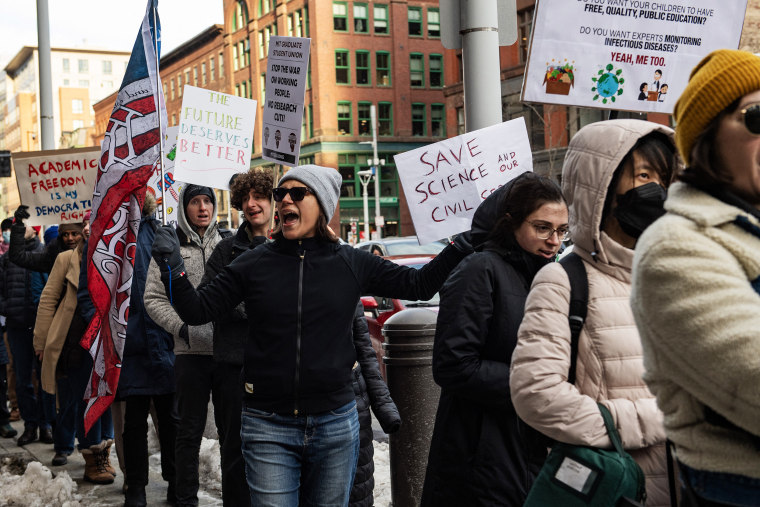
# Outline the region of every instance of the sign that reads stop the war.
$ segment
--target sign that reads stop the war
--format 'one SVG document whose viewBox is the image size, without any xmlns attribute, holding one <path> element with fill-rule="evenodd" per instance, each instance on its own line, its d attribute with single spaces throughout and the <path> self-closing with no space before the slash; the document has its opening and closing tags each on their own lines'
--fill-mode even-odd
<svg viewBox="0 0 760 507">
<path fill-rule="evenodd" d="M 420 244 L 429 243 L 469 229 L 474 212 L 481 202 L 497 189 L 512 179 L 527 171 L 532 171 L 532 154 L 523 117 L 468 133 L 397 155 L 394 158 Z"/>
<path fill-rule="evenodd" d="M 83 221 L 85 213 L 91 209 L 91 201 L 97 173 L 98 163 L 101 151 L 99 147 L 13 153 L 12 156 L 21 203 L 29 207 L 30 218 L 26 221 L 27 225 L 48 225 Z"/>
<path fill-rule="evenodd" d="M 176 179 L 190 183 L 222 189 L 228 189 L 230 178 L 235 174 L 248 171 L 250 167 L 257 101 L 215 91 L 189 86 L 184 87 L 175 162 L 175 173 Z"/>
<path fill-rule="evenodd" d="M 304 95 L 309 60 L 310 38 L 274 36 L 270 38 L 266 79 L 265 106 L 263 110 L 263 158 L 283 165 L 294 166 L 298 163 L 300 151 L 301 127 L 303 119 Z"/>
</svg>

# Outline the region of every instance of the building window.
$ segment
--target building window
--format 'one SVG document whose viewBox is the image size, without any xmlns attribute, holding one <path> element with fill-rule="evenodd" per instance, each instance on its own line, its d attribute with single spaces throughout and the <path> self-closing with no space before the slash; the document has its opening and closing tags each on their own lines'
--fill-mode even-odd
<svg viewBox="0 0 760 507">
<path fill-rule="evenodd" d="M 232 28 L 233 32 L 239 30 L 243 28 L 247 25 L 248 21 L 248 15 L 247 8 L 246 4 L 244 0 L 239 0 L 235 6 L 235 11 L 233 19 Z"/>
<path fill-rule="evenodd" d="M 431 54 L 429 57 L 429 65 L 430 83 L 430 87 L 438 88 L 443 87 L 443 59 L 442 55 L 438 54 Z"/>
<path fill-rule="evenodd" d="M 333 2 L 333 26 L 335 31 L 347 31 L 347 6 L 346 2 Z"/>
<path fill-rule="evenodd" d="M 175 99 L 175 83 L 174 79 L 171 79 L 169 89 L 170 87 L 170 99 L 173 100 Z"/>
<path fill-rule="evenodd" d="M 391 86 L 390 54 L 389 52 L 379 51 L 376 54 L 376 86 Z"/>
<path fill-rule="evenodd" d="M 193 82 L 194 86 L 198 86 L 198 69 L 197 65 L 193 67 Z"/>
<path fill-rule="evenodd" d="M 378 102 L 378 136 L 393 136 L 392 103 L 388 102 Z"/>
<path fill-rule="evenodd" d="M 109 80 L 105 80 L 104 82 L 103 80 L 103 86 L 108 89 L 112 89 L 113 87 L 113 81 Z"/>
<path fill-rule="evenodd" d="M 211 81 L 215 80 L 215 61 L 214 57 L 210 57 L 209 62 L 209 71 Z"/>
<path fill-rule="evenodd" d="M 410 85 L 413 87 L 424 87 L 424 56 L 420 53 L 410 53 Z"/>
<path fill-rule="evenodd" d="M 163 82 L 163 94 L 164 100 L 168 95 L 168 86 L 166 82 Z"/>
<path fill-rule="evenodd" d="M 72 113 L 77 114 L 82 114 L 83 112 L 83 101 L 80 99 L 73 99 L 72 102 Z"/>
<path fill-rule="evenodd" d="M 371 107 L 371 103 L 362 101 L 358 103 L 357 109 L 358 123 L 358 135 L 368 136 L 371 135 L 371 115 L 370 111 Z"/>
<path fill-rule="evenodd" d="M 62 61 L 63 68 L 63 72 L 70 72 L 70 61 L 68 58 L 64 58 Z"/>
<path fill-rule="evenodd" d="M 189 68 L 185 70 L 185 84 L 188 85 L 191 83 L 190 76 L 190 70 Z"/>
<path fill-rule="evenodd" d="M 440 38 L 440 16 L 438 8 L 428 8 L 427 13 L 427 27 L 428 37 L 435 38 Z"/>
<path fill-rule="evenodd" d="M 102 63 L 102 73 L 106 75 L 110 75 L 112 72 L 112 62 L 109 60 L 103 60 Z"/>
<path fill-rule="evenodd" d="M 240 84 L 236 84 L 235 86 L 235 90 L 234 92 L 235 96 L 240 96 Z"/>
<path fill-rule="evenodd" d="M 422 36 L 422 7 L 408 7 L 408 28 L 410 36 Z"/>
<path fill-rule="evenodd" d="M 458 107 L 460 108 L 456 108 L 457 122 L 457 134 L 460 135 L 466 133 L 465 126 L 465 116 L 463 107 Z"/>
<path fill-rule="evenodd" d="M 313 112 L 313 108 L 312 104 L 309 104 L 308 107 L 309 124 L 309 128 L 308 133 L 310 138 L 314 136 L 314 123 Z"/>
<path fill-rule="evenodd" d="M 337 108 L 338 126 L 338 131 L 340 135 L 352 135 L 352 129 L 351 102 L 338 102 Z"/>
<path fill-rule="evenodd" d="M 543 106 L 539 104 L 525 105 L 520 101 L 519 93 L 513 94 L 502 97 L 502 120 L 505 121 L 520 117 L 524 118 L 531 146 L 534 152 L 545 148 L 545 140 L 543 110 Z"/>
<path fill-rule="evenodd" d="M 517 13 L 518 30 L 519 58 L 519 63 L 526 63 L 527 61 L 533 15 L 533 7 L 522 10 Z"/>
<path fill-rule="evenodd" d="M 176 117 L 176 113 L 173 113 L 172 116 L 172 126 L 176 125 L 177 123 Z"/>
<path fill-rule="evenodd" d="M 250 65 L 250 43 L 248 37 L 244 42 L 244 50 L 243 54 L 244 56 L 244 66 L 246 66 Z"/>
<path fill-rule="evenodd" d="M 181 73 L 177 75 L 177 89 L 178 97 L 182 98 L 183 84 L 182 74 Z"/>
<path fill-rule="evenodd" d="M 64 79 L 63 81 L 63 85 L 66 87 L 68 87 L 70 84 L 70 80 L 68 79 Z"/>
<path fill-rule="evenodd" d="M 356 85 L 367 85 L 371 84 L 370 77 L 370 65 L 369 61 L 370 55 L 369 51 L 361 50 L 356 51 Z"/>
<path fill-rule="evenodd" d="M 82 120 L 73 120 L 72 123 L 72 128 L 73 130 L 77 130 L 84 127 L 84 121 Z"/>
<path fill-rule="evenodd" d="M 374 33 L 379 34 L 388 34 L 388 5 L 380 5 L 376 4 L 373 8 L 374 22 Z"/>
<path fill-rule="evenodd" d="M 425 136 L 425 126 L 426 122 L 425 111 L 425 104 L 419 103 L 412 103 L 412 136 Z"/>
<path fill-rule="evenodd" d="M 201 68 L 201 81 L 204 86 L 207 84 L 207 72 L 206 63 L 202 61 Z"/>
<path fill-rule="evenodd" d="M 307 117 L 306 110 L 304 110 L 304 114 L 302 116 L 301 135 L 301 139 L 303 140 L 307 139 Z"/>
<path fill-rule="evenodd" d="M 218 59 L 219 63 L 219 71 L 218 76 L 221 80 L 223 78 L 224 70 L 224 59 L 222 51 L 221 53 L 220 51 Z"/>
<path fill-rule="evenodd" d="M 431 104 L 431 135 L 435 137 L 446 137 L 445 126 L 445 108 L 444 104 Z"/>
<path fill-rule="evenodd" d="M 369 29 L 368 24 L 368 9 L 366 4 L 359 3 L 355 3 L 353 7 L 353 11 L 354 33 L 368 33 Z"/>
<path fill-rule="evenodd" d="M 263 106 L 263 100 L 266 94 L 266 74 L 262 73 L 260 77 L 260 81 L 261 95 L 262 100 L 261 102 Z"/>
<path fill-rule="evenodd" d="M 349 52 L 346 50 L 335 50 L 335 66 L 336 84 L 350 84 L 350 74 Z"/>
<path fill-rule="evenodd" d="M 90 84 L 89 80 L 79 80 L 78 85 L 81 88 L 89 88 Z"/>
<path fill-rule="evenodd" d="M 89 72 L 89 64 L 88 60 L 79 59 L 78 62 L 78 72 L 81 73 L 85 73 Z"/>
</svg>

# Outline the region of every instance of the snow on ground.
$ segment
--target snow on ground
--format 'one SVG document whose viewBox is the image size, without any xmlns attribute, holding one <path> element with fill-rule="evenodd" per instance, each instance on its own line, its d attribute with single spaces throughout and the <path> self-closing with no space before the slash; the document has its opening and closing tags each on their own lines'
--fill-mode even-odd
<svg viewBox="0 0 760 507">
<path fill-rule="evenodd" d="M 374 448 L 374 459 L 375 471 L 374 473 L 375 485 L 373 493 L 374 495 L 374 503 L 375 507 L 390 507 L 391 503 L 390 465 L 389 448 L 388 442 L 382 443 L 373 440 Z"/>
<path fill-rule="evenodd" d="M 59 473 L 54 479 L 50 470 L 39 462 L 33 461 L 27 465 L 24 475 L 15 475 L 6 464 L 0 470 L 0 504 L 12 506 L 41 507 L 49 506 L 74 507 L 85 505 L 82 495 L 77 494 L 77 485 L 66 471 Z"/>
</svg>

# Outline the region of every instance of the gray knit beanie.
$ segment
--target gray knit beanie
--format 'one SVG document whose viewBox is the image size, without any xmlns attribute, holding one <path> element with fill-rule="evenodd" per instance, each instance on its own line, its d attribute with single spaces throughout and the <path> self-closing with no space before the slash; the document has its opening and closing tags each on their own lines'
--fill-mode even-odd
<svg viewBox="0 0 760 507">
<path fill-rule="evenodd" d="M 279 181 L 278 186 L 284 182 L 293 179 L 299 181 L 309 187 L 314 193 L 329 223 L 335 211 L 338 201 L 342 182 L 342 178 L 339 172 L 332 168 L 315 165 L 302 165 L 290 169 Z"/>
</svg>

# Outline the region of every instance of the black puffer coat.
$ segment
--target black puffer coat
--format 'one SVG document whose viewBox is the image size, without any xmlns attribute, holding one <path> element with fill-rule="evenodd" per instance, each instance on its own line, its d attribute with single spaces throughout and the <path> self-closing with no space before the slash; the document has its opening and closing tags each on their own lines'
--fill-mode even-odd
<svg viewBox="0 0 760 507">
<path fill-rule="evenodd" d="M 34 326 L 36 318 L 37 304 L 35 304 L 32 288 L 32 271 L 19 266 L 10 261 L 10 251 L 0 257 L 0 281 L 1 285 L 0 296 L 0 313 L 6 316 L 7 325 L 26 328 Z M 43 247 L 38 238 L 34 237 L 23 241 L 23 253 L 32 255 L 43 252 Z"/>
<path fill-rule="evenodd" d="M 352 507 L 370 507 L 374 504 L 373 493 L 374 488 L 373 435 L 370 407 L 384 431 L 389 434 L 398 430 L 401 424 L 401 419 L 397 408 L 391 397 L 387 386 L 380 373 L 376 354 L 372 346 L 362 304 L 358 303 L 353 325 L 353 337 L 358 361 L 353 370 L 353 386 L 355 394 L 360 428 L 360 448 L 356 473 L 348 504 Z"/>
<path fill-rule="evenodd" d="M 26 227 L 22 224 L 14 224 L 11 228 L 11 237 L 7 254 L 11 262 L 23 268 L 43 273 L 50 273 L 53 267 L 56 258 L 59 253 L 68 250 L 60 236 L 54 241 L 43 247 L 30 251 L 26 247 L 25 233 Z"/>
</svg>

